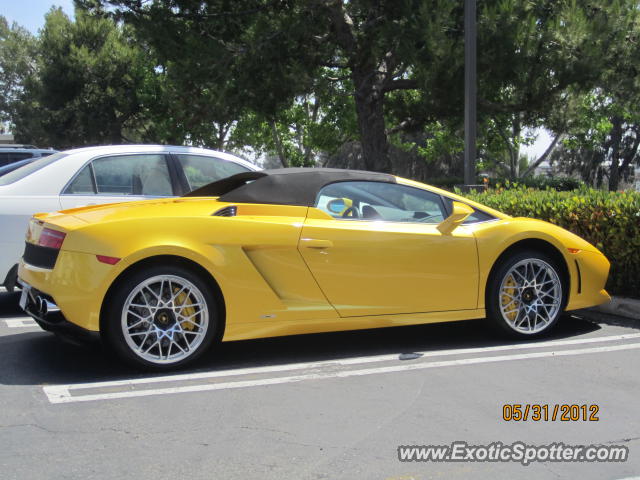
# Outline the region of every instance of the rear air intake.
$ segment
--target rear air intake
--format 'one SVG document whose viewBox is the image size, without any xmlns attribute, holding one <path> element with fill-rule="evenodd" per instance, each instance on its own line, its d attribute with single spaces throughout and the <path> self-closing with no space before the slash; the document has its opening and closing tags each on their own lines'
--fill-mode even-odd
<svg viewBox="0 0 640 480">
<path fill-rule="evenodd" d="M 231 217 L 236 216 L 237 212 L 237 207 L 235 206 L 229 206 L 221 209 L 212 214 L 212 216 Z"/>
<path fill-rule="evenodd" d="M 46 269 L 53 269 L 55 265 L 59 253 L 59 249 L 44 246 L 36 245 L 26 242 L 25 245 L 25 249 L 23 255 L 24 262 L 33 266 Z"/>
</svg>

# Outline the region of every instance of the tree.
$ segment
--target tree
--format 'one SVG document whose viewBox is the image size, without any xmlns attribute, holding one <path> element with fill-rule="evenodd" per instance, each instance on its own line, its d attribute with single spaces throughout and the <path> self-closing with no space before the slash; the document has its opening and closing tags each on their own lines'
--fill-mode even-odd
<svg viewBox="0 0 640 480">
<path fill-rule="evenodd" d="M 578 171 L 586 181 L 600 185 L 607 177 L 609 190 L 618 190 L 621 177 L 629 176 L 632 165 L 640 161 L 638 153 L 640 142 L 640 85 L 637 66 L 640 61 L 640 13 L 635 2 L 612 2 L 606 10 L 600 9 L 609 24 L 608 52 L 599 59 L 595 67 L 599 73 L 598 79 L 593 88 L 585 93 L 571 92 L 567 104 L 567 134 L 558 159 L 563 163 L 562 168 L 570 172 Z"/>
<path fill-rule="evenodd" d="M 25 79 L 34 73 L 36 67 L 37 45 L 36 38 L 26 30 L 15 23 L 10 26 L 4 17 L 0 16 L 0 122 L 9 121 L 12 117 L 13 105 L 22 92 Z"/>
<path fill-rule="evenodd" d="M 155 136 L 174 134 L 191 142 L 228 146 L 242 138 L 258 148 L 277 153 L 283 164 L 306 162 L 304 151 L 323 149 L 308 132 L 323 116 L 301 116 L 300 106 L 320 104 L 318 112 L 329 112 L 340 94 L 320 94 L 318 84 L 333 84 L 350 96 L 355 130 L 361 143 L 366 169 L 391 171 L 390 142 L 404 143 L 403 137 L 420 138 L 416 133 L 447 130 L 450 138 L 460 134 L 463 102 L 463 3 L 440 0 L 242 0 L 77 0 L 78 4 L 97 16 L 110 16 L 135 28 L 137 39 L 157 60 L 155 71 L 160 72 L 162 100 L 154 115 Z M 527 128 L 543 126 L 554 133 L 556 146 L 568 126 L 562 107 L 571 92 L 582 94 L 597 87 L 606 68 L 618 61 L 616 45 L 622 41 L 637 11 L 636 2 L 628 0 L 479 0 L 479 33 L 480 153 L 485 164 L 493 163 L 512 177 L 532 172 L 532 167 L 519 171 L 520 147 L 527 140 L 523 133 Z M 250 139 L 242 122 L 257 132 Z M 426 152 L 436 152 L 424 142 L 418 146 Z M 458 149 L 455 141 L 440 143 Z"/>
<path fill-rule="evenodd" d="M 599 89 L 579 98 L 580 102 L 569 126 L 567 137 L 554 159 L 560 169 L 568 173 L 579 173 L 583 180 L 600 187 L 606 179 L 608 188 L 613 191 L 617 190 L 621 179 L 630 176 L 633 165 L 640 162 L 640 156 L 638 150 L 640 146 L 640 111 L 636 105 L 640 99 L 637 93 L 629 92 L 629 97 L 611 96 L 612 92 L 605 92 Z"/>
<path fill-rule="evenodd" d="M 351 85 L 357 126 L 367 169 L 383 171 L 390 171 L 388 134 L 385 115 L 385 100 L 392 92 L 417 88 L 420 82 L 413 64 L 429 46 L 425 38 L 434 22 L 433 17 L 446 17 L 451 10 L 451 2 L 433 0 L 427 4 L 415 0 L 389 1 L 360 0 L 350 1 L 324 0 L 302 1 L 257 1 L 229 2 L 217 0 L 195 1 L 189 0 L 141 2 L 137 0 L 82 0 L 80 4 L 99 14 L 114 8 L 116 17 L 135 25 L 140 35 L 158 51 L 160 57 L 188 67 L 189 76 L 196 79 L 200 89 L 209 88 L 224 92 L 224 97 L 235 105 L 236 117 L 246 108 L 273 123 L 281 112 L 294 104 L 296 98 L 314 94 L 315 80 L 329 70 L 338 82 L 348 80 Z"/>
<path fill-rule="evenodd" d="M 17 139 L 62 148 L 104 143 L 116 144 L 136 140 L 144 135 L 144 122 L 139 117 L 142 112 L 141 102 L 138 94 L 147 77 L 153 70 L 153 65 L 143 51 L 138 48 L 126 28 L 117 26 L 109 19 L 95 18 L 78 11 L 75 22 L 71 21 L 61 10 L 53 8 L 47 15 L 45 25 L 39 38 L 36 59 L 36 68 L 25 78 L 22 90 L 14 103 L 14 132 Z"/>
<path fill-rule="evenodd" d="M 482 121 L 494 123 L 493 132 L 501 137 L 510 154 L 507 169 L 511 178 L 528 175 L 544 160 L 559 143 L 571 120 L 566 107 L 571 95 L 581 95 L 600 85 L 608 69 L 620 62 L 620 46 L 630 43 L 626 37 L 637 16 L 637 2 L 627 0 L 573 1 L 531 1 L 507 0 L 498 2 L 485 1 L 481 9 L 480 21 L 479 70 L 486 72 L 480 79 L 480 100 Z M 528 141 L 522 134 L 526 127 L 538 128 L 543 126 L 553 134 L 552 147 L 523 172 L 517 170 L 520 146 Z"/>
</svg>

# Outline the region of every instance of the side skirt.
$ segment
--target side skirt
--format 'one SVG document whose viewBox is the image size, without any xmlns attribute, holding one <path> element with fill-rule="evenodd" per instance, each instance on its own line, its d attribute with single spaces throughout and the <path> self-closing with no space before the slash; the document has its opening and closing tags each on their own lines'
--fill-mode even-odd
<svg viewBox="0 0 640 480">
<path fill-rule="evenodd" d="M 223 341 L 230 341 L 301 334 L 368 329 L 446 322 L 484 318 L 486 314 L 485 309 L 468 310 L 392 315 L 386 315 L 322 319 L 291 321 L 282 321 L 276 320 L 264 322 L 239 323 L 228 320 Z"/>
</svg>

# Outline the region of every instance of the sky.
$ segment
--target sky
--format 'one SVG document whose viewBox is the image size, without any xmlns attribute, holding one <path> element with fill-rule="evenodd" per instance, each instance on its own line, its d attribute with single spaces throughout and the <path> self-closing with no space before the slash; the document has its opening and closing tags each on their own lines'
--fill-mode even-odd
<svg viewBox="0 0 640 480">
<path fill-rule="evenodd" d="M 19 24 L 35 34 L 44 24 L 44 16 L 53 6 L 60 7 L 70 16 L 73 16 L 74 7 L 73 6 L 73 0 L 0 0 L 0 15 L 4 16 L 10 24 L 15 21 Z"/>
<path fill-rule="evenodd" d="M 69 16 L 73 16 L 73 0 L 0 0 L 0 15 L 2 15 L 11 23 L 15 21 L 35 34 L 44 24 L 44 15 L 54 6 L 61 7 Z M 527 156 L 537 158 L 543 153 L 551 142 L 551 138 L 545 130 L 538 131 L 538 138 L 534 144 L 522 149 Z"/>
<path fill-rule="evenodd" d="M 533 144 L 522 148 L 522 153 L 528 156 L 530 160 L 535 160 L 541 156 L 546 150 L 552 142 L 552 137 L 546 130 L 542 129 L 538 129 L 533 133 L 538 136 Z"/>
</svg>

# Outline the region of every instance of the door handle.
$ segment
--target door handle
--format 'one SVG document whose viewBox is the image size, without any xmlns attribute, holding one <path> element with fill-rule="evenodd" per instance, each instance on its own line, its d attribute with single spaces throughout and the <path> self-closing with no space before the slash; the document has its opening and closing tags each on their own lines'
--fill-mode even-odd
<svg viewBox="0 0 640 480">
<path fill-rule="evenodd" d="M 329 240 L 321 239 L 306 238 L 302 238 L 300 241 L 302 246 L 309 248 L 314 248 L 319 249 L 328 248 L 333 246 L 333 242 Z"/>
</svg>

